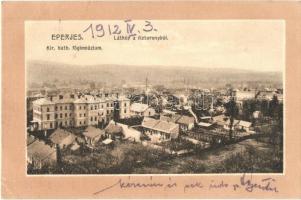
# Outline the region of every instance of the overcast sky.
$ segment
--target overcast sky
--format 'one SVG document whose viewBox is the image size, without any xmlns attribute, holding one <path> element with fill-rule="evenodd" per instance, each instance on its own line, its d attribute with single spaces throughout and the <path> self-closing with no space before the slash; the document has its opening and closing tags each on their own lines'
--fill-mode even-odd
<svg viewBox="0 0 301 200">
<path fill-rule="evenodd" d="M 142 65 L 183 66 L 189 66 L 203 68 L 230 68 L 265 71 L 283 71 L 285 62 L 285 23 L 281 20 L 169 20 L 150 20 L 157 30 L 155 33 L 149 33 L 145 35 L 168 35 L 168 41 L 121 41 L 113 40 L 112 36 L 108 35 L 107 31 L 105 36 L 100 38 L 92 38 L 90 32 L 83 33 L 83 30 L 88 27 L 90 23 L 95 24 L 102 23 L 106 28 L 108 24 L 118 24 L 122 27 L 122 31 L 126 31 L 126 26 L 123 20 L 115 21 L 107 21 L 99 20 L 97 21 L 39 21 L 35 22 L 31 21 L 27 21 L 25 27 L 25 52 L 26 60 L 39 60 L 60 62 L 69 64 L 90 65 L 99 64 Z M 46 45 L 58 46 L 56 45 L 88 45 L 101 46 L 103 50 L 99 51 L 46 51 Z M 52 41 L 50 35 L 54 33 L 81 33 L 84 37 L 84 41 Z M 142 27 L 145 21 L 134 21 L 136 28 Z"/>
</svg>

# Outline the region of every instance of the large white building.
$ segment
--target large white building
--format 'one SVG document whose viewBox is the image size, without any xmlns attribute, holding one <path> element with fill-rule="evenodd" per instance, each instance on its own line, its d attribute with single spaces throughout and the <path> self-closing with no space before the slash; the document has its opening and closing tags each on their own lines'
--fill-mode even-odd
<svg viewBox="0 0 301 200">
<path fill-rule="evenodd" d="M 120 103 L 117 110 L 121 119 L 126 118 L 130 116 L 130 99 L 123 97 L 112 96 L 98 97 L 90 95 L 84 95 L 80 97 L 71 94 L 66 94 L 64 95 L 60 95 L 53 97 L 47 97 L 39 99 L 33 102 L 33 124 L 35 129 L 39 130 L 43 130 L 54 129 L 58 127 L 79 127 L 92 125 L 96 125 L 100 122 L 101 123 L 106 123 L 110 121 L 113 117 L 114 107 L 116 108 L 116 102 Z"/>
</svg>

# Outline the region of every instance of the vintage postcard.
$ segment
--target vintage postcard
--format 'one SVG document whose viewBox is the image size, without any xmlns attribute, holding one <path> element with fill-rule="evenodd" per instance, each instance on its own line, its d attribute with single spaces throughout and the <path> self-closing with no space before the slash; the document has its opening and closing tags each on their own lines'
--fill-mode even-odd
<svg viewBox="0 0 301 200">
<path fill-rule="evenodd" d="M 298 129 L 300 109 L 300 59 L 298 55 L 300 51 L 300 5 L 293 3 L 216 3 L 193 2 L 187 3 L 156 2 L 150 3 L 137 2 L 119 3 L 102 2 L 84 3 L 16 3 L 3 4 L 3 77 L 2 170 L 2 192 L 4 197 L 25 198 L 249 198 L 296 198 L 301 196 L 300 149 L 301 138 Z M 255 9 L 264 7 L 275 11 L 264 17 Z M 203 7 L 215 6 L 222 12 L 206 12 Z M 64 13 L 58 13 L 64 8 L 69 10 Z M 195 8 L 205 12 L 200 15 Z M 226 8 L 233 11 L 234 15 L 227 12 Z M 243 14 L 241 10 L 252 8 Z M 38 7 L 41 11 L 33 12 Z M 14 14 L 18 9 L 19 15 Z"/>
</svg>

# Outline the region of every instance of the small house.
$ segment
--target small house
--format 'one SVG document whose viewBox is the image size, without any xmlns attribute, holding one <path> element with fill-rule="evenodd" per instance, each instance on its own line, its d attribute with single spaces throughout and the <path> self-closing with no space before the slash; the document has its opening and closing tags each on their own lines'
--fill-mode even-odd
<svg viewBox="0 0 301 200">
<path fill-rule="evenodd" d="M 59 129 L 61 128 L 57 129 L 51 134 L 49 138 L 52 143 L 59 146 L 60 148 L 64 148 L 74 143 L 76 138 L 73 134 L 63 129 Z"/>
<path fill-rule="evenodd" d="M 31 166 L 34 169 L 41 169 L 43 166 L 48 165 L 56 164 L 57 160 L 57 155 L 56 148 L 54 147 L 52 147 L 44 143 L 43 141 L 35 140 L 27 146 L 27 164 Z"/>
<path fill-rule="evenodd" d="M 194 128 L 194 121 L 195 121 L 194 117 L 191 117 L 183 115 L 175 122 L 180 125 L 180 130 L 183 132 L 185 132 Z"/>
<path fill-rule="evenodd" d="M 127 125 L 119 123 L 116 124 L 122 127 L 122 132 L 124 136 L 124 139 L 126 139 L 130 140 L 134 142 L 139 142 L 141 141 L 140 137 L 141 139 L 141 132 L 135 129 L 130 127 Z"/>
<path fill-rule="evenodd" d="M 153 116 L 156 114 L 155 110 L 152 108 L 148 106 L 150 105 L 139 103 L 135 103 L 131 104 L 130 108 L 130 112 L 132 116 L 142 116 L 146 117 Z"/>
<path fill-rule="evenodd" d="M 195 120 L 194 117 L 187 116 L 185 115 L 181 115 L 177 114 L 171 115 L 165 114 L 167 115 L 162 115 L 160 116 L 160 120 L 168 122 L 171 122 L 179 124 L 180 130 L 181 132 L 185 132 L 194 128 L 194 124 Z"/>
<path fill-rule="evenodd" d="M 99 140 L 102 135 L 105 135 L 105 131 L 98 128 L 96 128 L 92 126 L 88 126 L 84 131 L 83 134 L 85 138 L 85 140 L 88 145 L 88 146 L 93 147 Z"/>
<path fill-rule="evenodd" d="M 109 138 L 113 140 L 118 139 L 119 139 L 119 140 L 124 138 L 122 127 L 116 123 L 112 121 L 107 125 L 107 127 L 105 129 L 105 134 L 106 138 Z"/>
<path fill-rule="evenodd" d="M 146 135 L 151 138 L 151 140 L 152 141 L 162 142 L 163 141 L 169 141 L 169 140 L 178 138 L 179 132 L 179 124 L 177 124 L 173 122 L 169 122 L 160 120 L 156 120 L 151 118 L 144 118 L 142 125 L 143 130 Z M 154 141 L 152 138 L 156 138 L 155 139 Z"/>
</svg>

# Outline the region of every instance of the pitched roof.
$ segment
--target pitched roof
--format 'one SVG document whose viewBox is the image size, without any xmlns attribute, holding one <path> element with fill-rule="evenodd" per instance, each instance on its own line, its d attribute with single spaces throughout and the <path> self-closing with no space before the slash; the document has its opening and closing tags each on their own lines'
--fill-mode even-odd
<svg viewBox="0 0 301 200">
<path fill-rule="evenodd" d="M 150 118 L 144 118 L 143 122 L 142 123 L 142 127 L 151 129 L 156 130 L 163 132 L 169 133 L 180 125 L 177 124 L 172 122 L 169 122 L 161 120 L 157 120 Z"/>
<path fill-rule="evenodd" d="M 160 118 L 160 120 L 165 121 L 172 121 L 171 117 L 165 116 L 166 115 L 161 115 Z"/>
<path fill-rule="evenodd" d="M 146 104 L 137 103 L 133 103 L 132 105 L 131 103 L 130 109 L 131 111 L 138 112 L 143 112 L 149 108 L 150 107 Z"/>
<path fill-rule="evenodd" d="M 109 123 L 107 127 L 105 128 L 105 132 L 109 134 L 121 134 L 122 132 L 122 127 L 118 125 L 117 125 L 114 123 Z"/>
<path fill-rule="evenodd" d="M 50 105 L 55 103 L 51 101 L 46 98 L 40 98 L 42 99 L 38 99 L 34 101 L 33 100 L 33 104 L 40 105 Z"/>
<path fill-rule="evenodd" d="M 194 118 L 192 117 L 187 116 L 183 115 L 175 122 L 188 125 L 192 123 L 194 123 Z"/>
<path fill-rule="evenodd" d="M 176 115 L 171 115 L 169 116 L 165 115 L 161 115 L 160 118 L 160 120 L 170 122 L 177 122 L 179 118 L 180 120 L 181 116 L 182 115 L 174 114 Z"/>
<path fill-rule="evenodd" d="M 129 138 L 130 137 L 140 139 L 141 133 L 141 132 L 135 129 L 131 128 L 127 125 L 119 123 L 116 124 L 120 126 L 121 126 L 123 131 L 124 136 L 125 134 L 125 139 Z"/>
<path fill-rule="evenodd" d="M 75 136 L 71 133 L 65 130 L 61 129 L 56 129 L 50 136 L 49 138 L 52 142 L 56 144 L 60 144 L 62 141 L 63 140 L 71 135 L 71 138 L 72 136 L 75 141 Z"/>
<path fill-rule="evenodd" d="M 159 123 L 154 126 L 156 127 L 153 127 L 153 129 L 164 132 L 169 133 L 173 130 L 177 128 L 178 126 L 179 125 L 172 122 L 168 122 L 159 120 Z"/>
<path fill-rule="evenodd" d="M 84 130 L 83 135 L 90 138 L 94 138 L 96 137 L 104 134 L 104 130 L 99 129 L 92 126 L 89 126 Z"/>
<path fill-rule="evenodd" d="M 142 122 L 142 126 L 146 128 L 153 128 L 158 122 L 159 124 L 159 120 L 156 120 L 152 118 L 145 117 Z"/>
<path fill-rule="evenodd" d="M 87 101 L 85 99 L 81 98 L 80 98 L 76 100 L 72 103 L 87 103 Z"/>
<path fill-rule="evenodd" d="M 28 157 L 32 157 L 39 160 L 43 160 L 50 156 L 52 154 L 56 152 L 56 149 L 51 147 L 43 142 L 38 140 L 35 140 L 34 142 L 29 145 L 28 145 L 27 149 L 27 153 Z"/>
<path fill-rule="evenodd" d="M 58 99 L 53 102 L 58 103 L 73 103 L 74 101 L 74 99 L 70 98 L 65 98 L 67 99 L 63 98 L 65 99 Z"/>
</svg>

